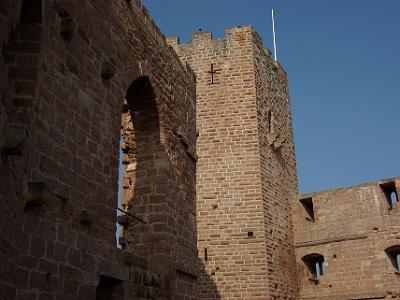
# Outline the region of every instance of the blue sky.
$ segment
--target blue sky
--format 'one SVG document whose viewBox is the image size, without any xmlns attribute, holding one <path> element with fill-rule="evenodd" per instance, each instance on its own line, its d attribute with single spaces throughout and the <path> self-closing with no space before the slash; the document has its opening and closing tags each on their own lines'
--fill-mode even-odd
<svg viewBox="0 0 400 300">
<path fill-rule="evenodd" d="M 224 28 L 247 24 L 252 24 L 262 37 L 266 46 L 272 50 L 271 8 L 275 9 L 277 28 L 278 58 L 288 73 L 295 134 L 299 187 L 301 193 L 352 185 L 400 175 L 400 127 L 399 123 L 400 101 L 400 0 L 294 0 L 288 1 L 250 0 L 197 0 L 143 0 L 160 29 L 167 35 L 179 35 L 182 43 L 190 40 L 192 32 L 200 28 L 212 30 L 215 38 L 223 37 Z"/>
</svg>

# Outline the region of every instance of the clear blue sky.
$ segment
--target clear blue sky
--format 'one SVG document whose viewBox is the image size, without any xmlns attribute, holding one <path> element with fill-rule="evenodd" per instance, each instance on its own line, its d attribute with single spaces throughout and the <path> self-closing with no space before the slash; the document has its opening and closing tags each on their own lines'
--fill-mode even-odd
<svg viewBox="0 0 400 300">
<path fill-rule="evenodd" d="M 215 37 L 222 37 L 224 28 L 247 24 L 252 24 L 262 37 L 266 46 L 272 50 L 271 7 L 276 10 L 278 58 L 288 73 L 294 123 L 299 186 L 300 193 L 352 185 L 400 175 L 400 124 L 400 0 L 293 0 L 289 1 L 245 0 L 143 0 L 146 6 L 161 29 L 167 35 L 179 34 L 182 43 L 190 40 L 192 32 L 200 28 L 212 30 Z"/>
</svg>

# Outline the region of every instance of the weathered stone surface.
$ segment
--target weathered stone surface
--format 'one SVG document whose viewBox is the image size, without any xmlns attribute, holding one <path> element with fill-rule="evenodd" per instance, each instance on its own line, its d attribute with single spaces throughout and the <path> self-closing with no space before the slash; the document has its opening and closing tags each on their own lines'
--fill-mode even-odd
<svg viewBox="0 0 400 300">
<path fill-rule="evenodd" d="M 318 299 L 387 299 L 398 293 L 399 276 L 385 250 L 393 246 L 400 245 L 399 208 L 398 204 L 392 209 L 382 186 L 389 184 L 395 187 L 399 196 L 400 178 L 395 178 L 357 186 L 302 195 L 292 201 L 296 252 L 297 261 L 301 291 L 301 299 L 307 299 L 311 297 L 318 297 Z M 325 271 L 316 284 L 309 280 L 313 275 L 301 259 L 309 253 L 316 253 L 324 256 Z M 309 218 L 309 213 L 301 203 L 300 199 L 312 199 L 314 218 Z"/>
<path fill-rule="evenodd" d="M 224 40 L 213 40 L 210 32 L 194 32 L 192 41 L 180 46 L 177 37 L 167 39 L 183 61 L 187 61 L 196 74 L 197 84 L 197 127 L 199 131 L 197 145 L 197 215 L 198 245 L 201 273 L 199 280 L 201 299 L 298 299 L 297 279 L 289 201 L 297 194 L 297 188 L 290 108 L 286 75 L 279 65 L 275 64 L 269 54 L 264 51 L 261 40 L 251 27 L 227 28 Z M 274 115 L 274 133 L 266 117 L 272 111 Z M 273 141 L 266 140 L 268 135 L 273 135 Z"/>
<path fill-rule="evenodd" d="M 195 84 L 193 72 L 182 63 L 152 20 L 144 6 L 138 1 L 77 1 L 2 0 L 0 6 L 0 141 L 1 148 L 0 173 L 0 299 L 95 299 L 97 285 L 103 285 L 97 292 L 107 293 L 103 297 L 128 293 L 124 299 L 136 299 L 136 291 L 142 289 L 145 299 L 197 299 L 196 282 L 192 282 L 189 289 L 177 289 L 180 280 L 169 275 L 175 273 L 175 262 L 179 261 L 192 267 L 197 263 L 195 222 L 187 222 L 188 213 L 195 211 L 195 163 L 186 153 L 170 128 L 181 128 L 189 146 L 195 147 L 196 138 L 195 115 Z M 147 224 L 133 224 L 122 231 L 126 250 L 142 256 L 132 260 L 126 265 L 116 244 L 118 176 L 118 156 L 123 108 L 125 113 L 132 113 L 135 122 L 125 125 L 135 144 L 144 147 L 126 149 L 129 175 L 124 203 L 135 194 L 135 198 L 148 201 L 152 197 L 152 204 L 126 207 L 130 213 L 148 220 Z M 137 122 L 149 103 L 140 103 L 142 89 L 153 90 L 152 113 Z M 158 123 L 158 141 L 150 148 L 147 123 Z M 147 275 L 145 282 L 136 282 L 127 275 L 137 270 Z M 134 82 L 139 83 L 135 92 L 129 89 Z M 168 277 L 170 284 L 162 285 L 156 282 L 166 282 Z M 18 155 L 6 155 L 6 150 Z M 100 275 L 107 279 L 101 282 Z"/>
<path fill-rule="evenodd" d="M 26 127 L 21 124 L 12 124 L 8 123 L 4 125 L 2 137 L 0 147 L 5 153 L 10 155 L 15 154 L 21 154 L 25 146 L 28 137 Z"/>
</svg>

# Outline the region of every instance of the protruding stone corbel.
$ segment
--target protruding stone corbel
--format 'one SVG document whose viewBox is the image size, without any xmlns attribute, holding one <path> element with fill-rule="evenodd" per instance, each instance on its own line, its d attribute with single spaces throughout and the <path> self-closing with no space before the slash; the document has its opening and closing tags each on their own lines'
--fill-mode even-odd
<svg viewBox="0 0 400 300">
<path fill-rule="evenodd" d="M 267 141 L 269 145 L 270 146 L 275 150 L 279 150 L 284 144 L 286 140 L 285 138 L 281 137 L 278 133 L 272 132 L 271 132 L 267 134 Z"/>
<path fill-rule="evenodd" d="M 269 146 L 272 146 L 277 139 L 279 135 L 277 133 L 273 132 L 269 132 L 267 135 L 267 139 Z"/>
<path fill-rule="evenodd" d="M 50 197 L 50 193 L 45 183 L 40 181 L 36 181 L 38 182 L 32 182 L 28 183 L 27 189 L 24 194 L 24 196 L 26 207 L 35 207 L 43 205 L 49 198 Z"/>
<path fill-rule="evenodd" d="M 196 153 L 196 148 L 193 146 L 189 146 L 186 151 L 186 152 L 191 160 L 195 162 L 199 161 L 198 160 L 198 155 Z"/>
<path fill-rule="evenodd" d="M 69 41 L 70 40 L 76 35 L 78 26 L 74 19 L 72 17 L 68 16 L 65 16 L 61 18 L 60 25 L 60 33 L 61 35 L 64 39 Z"/>
<path fill-rule="evenodd" d="M 103 62 L 101 70 L 101 77 L 105 80 L 109 80 L 114 77 L 116 73 L 116 69 L 115 65 L 111 62 L 110 61 L 107 61 Z"/>
<path fill-rule="evenodd" d="M 3 130 L 3 139 L 1 143 L 1 148 L 6 154 L 11 155 L 21 154 L 25 146 L 28 136 L 27 131 L 25 126 L 21 124 L 8 123 L 4 125 Z"/>
<path fill-rule="evenodd" d="M 274 142 L 273 147 L 276 150 L 280 149 L 283 145 L 285 143 L 286 139 L 282 137 L 278 137 L 276 141 Z"/>
</svg>

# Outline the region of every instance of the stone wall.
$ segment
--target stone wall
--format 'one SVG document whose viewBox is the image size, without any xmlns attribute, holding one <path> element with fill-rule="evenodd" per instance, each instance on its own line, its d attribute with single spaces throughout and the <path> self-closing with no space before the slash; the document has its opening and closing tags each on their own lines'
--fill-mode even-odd
<svg viewBox="0 0 400 300">
<path fill-rule="evenodd" d="M 0 175 L 0 299 L 95 299 L 96 295 L 102 299 L 196 299 L 195 152 L 196 133 L 195 122 L 195 88 L 194 75 L 188 67 L 183 66 L 139 1 L 78 1 L 2 0 L 0 6 L 0 42 L 2 55 L 0 59 L 0 142 L 1 146 Z M 116 246 L 117 197 L 118 187 L 118 157 L 122 116 L 124 125 L 128 114 L 133 119 L 130 134 L 139 137 L 142 148 L 137 147 L 137 156 L 124 157 L 128 163 L 141 159 L 136 170 L 136 178 L 143 178 L 130 199 L 125 194 L 126 211 L 144 220 L 146 224 L 136 224 L 129 215 L 124 230 L 125 249 L 119 250 Z M 157 124 L 157 135 L 151 141 L 156 147 L 147 149 L 148 159 L 142 156 L 146 138 L 145 125 L 140 120 Z M 142 119 L 139 114 L 150 107 L 153 111 Z M 152 92 L 151 101 L 147 101 L 143 90 Z"/>
<path fill-rule="evenodd" d="M 195 72 L 197 84 L 197 126 L 198 130 L 197 153 L 199 158 L 197 166 L 197 206 L 199 263 L 202 271 L 200 281 L 200 299 L 297 299 L 297 287 L 289 201 L 297 192 L 291 123 L 286 77 L 279 65 L 275 65 L 270 56 L 262 47 L 261 40 L 251 27 L 238 27 L 225 30 L 225 39 L 213 40 L 210 32 L 194 32 L 192 41 L 180 46 L 178 37 L 169 37 L 168 41 L 176 50 L 183 62 L 187 62 Z M 265 141 L 270 130 L 264 126 L 268 123 L 268 110 L 274 115 L 274 132 L 279 134 L 271 136 L 272 144 Z"/>
<path fill-rule="evenodd" d="M 400 274 L 386 250 L 391 247 L 400 245 L 399 205 L 395 205 L 392 209 L 388 198 L 388 190 L 396 189 L 399 196 L 400 178 L 395 178 L 347 188 L 302 195 L 297 199 L 293 201 L 293 210 L 295 243 L 301 293 L 301 299 L 400 299 Z M 310 254 L 318 254 L 324 256 L 324 274 L 317 278 L 307 266 L 304 261 L 304 257 Z M 312 200 L 314 216 L 305 208 L 310 206 Z M 306 204 L 304 206 L 299 200 Z"/>
</svg>

